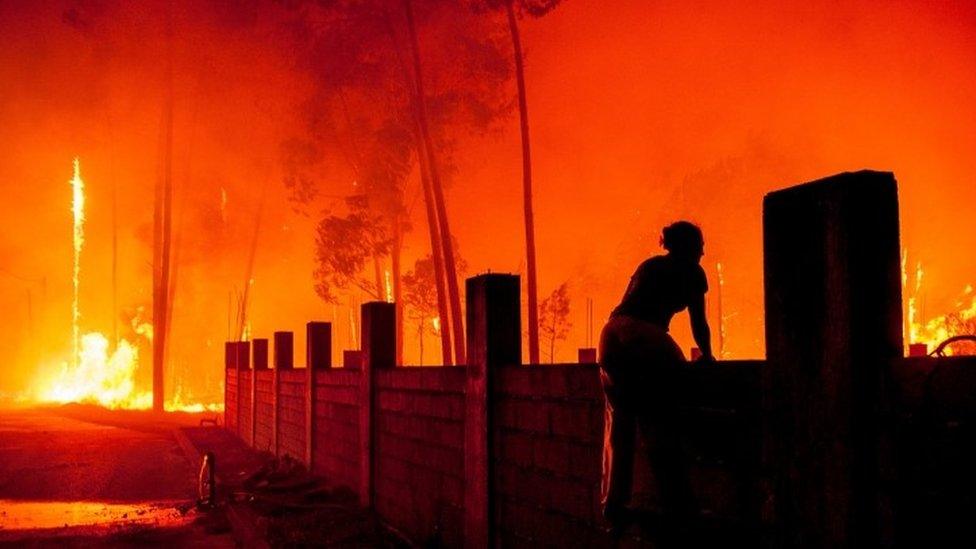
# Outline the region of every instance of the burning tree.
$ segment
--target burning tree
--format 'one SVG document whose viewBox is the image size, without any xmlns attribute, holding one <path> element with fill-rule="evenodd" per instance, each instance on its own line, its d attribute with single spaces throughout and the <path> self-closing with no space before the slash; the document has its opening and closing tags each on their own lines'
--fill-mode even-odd
<svg viewBox="0 0 976 549">
<path fill-rule="evenodd" d="M 358 288 L 374 299 L 380 300 L 384 297 L 382 276 L 376 273 L 373 282 L 362 276 L 368 261 L 389 252 L 391 242 L 378 219 L 370 215 L 366 199 L 360 196 L 347 199 L 351 211 L 345 216 L 329 215 L 321 220 L 316 231 L 316 256 L 318 266 L 314 272 L 315 288 L 318 295 L 327 303 L 339 303 L 336 291 L 345 291 L 352 287 Z"/>
<path fill-rule="evenodd" d="M 568 337 L 569 331 L 572 325 L 569 319 L 570 311 L 570 299 L 568 289 L 568 283 L 564 282 L 559 286 L 546 298 L 542 302 L 540 306 L 540 327 L 541 335 L 548 344 L 549 350 L 549 359 L 550 363 L 554 362 L 556 342 L 564 340 Z"/>
<path fill-rule="evenodd" d="M 464 342 L 457 254 L 450 229 L 444 191 L 453 173 L 452 153 L 462 135 L 485 130 L 511 108 L 511 101 L 500 92 L 510 73 L 496 33 L 491 32 L 489 22 L 454 3 L 404 0 L 400 5 L 376 0 L 326 3 L 300 2 L 287 5 L 285 25 L 305 31 L 294 35 L 311 38 L 295 46 L 307 49 L 309 70 L 317 82 L 315 98 L 307 105 L 307 135 L 289 141 L 289 149 L 303 153 L 289 156 L 292 161 L 286 182 L 291 184 L 293 196 L 307 204 L 324 194 L 317 192 L 330 182 L 340 190 L 339 199 L 347 195 L 340 182 L 352 180 L 356 194 L 366 195 L 371 213 L 382 223 L 392 242 L 381 255 L 391 255 L 394 301 L 400 300 L 400 252 L 409 212 L 403 187 L 412 172 L 419 176 L 428 227 L 438 301 L 438 317 L 444 321 L 441 332 L 443 363 L 464 362 Z M 398 305 L 398 325 L 402 331 L 402 308 Z M 316 274 L 317 285 L 325 275 L 320 272 Z M 330 159 L 328 175 L 322 176 Z M 365 262 L 351 266 L 366 268 Z M 320 262 L 319 271 L 329 266 Z"/>
</svg>

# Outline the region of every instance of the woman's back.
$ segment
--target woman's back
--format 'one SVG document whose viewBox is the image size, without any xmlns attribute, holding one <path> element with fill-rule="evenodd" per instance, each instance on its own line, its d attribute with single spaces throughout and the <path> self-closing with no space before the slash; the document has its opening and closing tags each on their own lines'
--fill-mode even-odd
<svg viewBox="0 0 976 549">
<path fill-rule="evenodd" d="M 693 298 L 704 294 L 707 290 L 706 274 L 699 264 L 679 260 L 670 255 L 659 255 L 644 261 L 637 269 L 632 277 L 622 300 L 611 316 L 625 315 L 652 323 L 668 331 L 672 316 L 689 306 Z"/>
</svg>

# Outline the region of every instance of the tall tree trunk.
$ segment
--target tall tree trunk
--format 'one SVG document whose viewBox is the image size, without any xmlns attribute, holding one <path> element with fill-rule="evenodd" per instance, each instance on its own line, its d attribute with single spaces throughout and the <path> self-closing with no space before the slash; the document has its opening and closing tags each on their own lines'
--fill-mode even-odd
<svg viewBox="0 0 976 549">
<path fill-rule="evenodd" d="M 537 280 L 533 208 L 532 203 L 532 180 L 529 129 L 522 49 L 517 21 L 512 0 L 505 3 L 514 51 L 520 120 L 523 173 L 523 195 L 527 266 L 527 294 L 528 340 L 529 362 L 534 364 L 540 361 L 539 340 Z"/>
<path fill-rule="evenodd" d="M 424 323 L 426 319 L 421 315 L 420 322 L 420 327 L 418 331 L 419 349 L 420 353 L 419 360 L 419 365 L 422 366 L 424 365 L 424 341 L 423 337 L 424 333 Z"/>
<path fill-rule="evenodd" d="M 420 176 L 424 194 L 424 199 L 431 243 L 432 256 L 435 274 L 442 349 L 442 364 L 447 365 L 452 365 L 452 348 L 449 310 L 447 302 L 447 295 L 445 287 L 445 272 L 441 246 L 440 247 L 441 236 L 434 203 L 433 192 L 422 144 L 418 138 L 417 143 Z"/>
<path fill-rule="evenodd" d="M 391 252 L 391 266 L 393 282 L 393 295 L 395 306 L 396 360 L 396 365 L 403 365 L 403 357 L 404 329 L 403 316 L 404 310 L 403 303 L 401 273 L 401 261 L 402 239 L 400 215 L 398 212 L 394 217 L 394 235 L 393 244 Z"/>
<path fill-rule="evenodd" d="M 428 169 L 433 189 L 443 251 L 445 272 L 450 303 L 451 315 L 450 320 L 454 333 L 454 354 L 458 364 L 465 364 L 465 341 L 456 263 L 453 247 L 452 235 L 449 226 L 446 209 L 433 142 L 429 129 L 429 123 L 422 74 L 419 46 L 412 6 L 412 0 L 403 0 L 411 43 L 418 114 L 422 138 L 428 161 Z M 442 329 L 446 323 L 442 317 Z"/>
<path fill-rule="evenodd" d="M 373 254 L 374 274 L 375 282 L 375 296 L 378 301 L 386 301 L 386 295 L 380 255 L 374 251 Z"/>
<path fill-rule="evenodd" d="M 157 231 L 154 240 L 154 260 L 153 347 L 153 410 L 161 413 L 164 409 L 165 392 L 164 387 L 164 371 L 168 325 L 168 307 L 172 188 L 173 103 L 173 59 L 172 44 L 173 8 L 172 3 L 169 8 L 167 27 L 167 48 L 166 93 L 163 124 L 164 130 L 162 182 L 157 181 L 156 200 L 154 206 L 154 227 Z"/>
<path fill-rule="evenodd" d="M 265 184 L 262 187 L 258 209 L 256 213 L 254 229 L 252 235 L 246 267 L 239 322 L 238 329 L 238 340 L 242 341 L 245 340 L 249 306 L 251 282 L 253 278 L 255 260 L 266 201 L 266 190 L 269 186 Z"/>
</svg>

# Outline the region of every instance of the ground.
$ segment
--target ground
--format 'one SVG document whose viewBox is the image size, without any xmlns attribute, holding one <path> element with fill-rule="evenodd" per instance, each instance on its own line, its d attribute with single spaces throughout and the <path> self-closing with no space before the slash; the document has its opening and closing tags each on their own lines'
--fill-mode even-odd
<svg viewBox="0 0 976 549">
<path fill-rule="evenodd" d="M 190 463 L 172 434 L 176 426 L 199 418 L 171 417 L 159 420 L 146 413 L 105 411 L 81 406 L 64 406 L 33 409 L 0 410 L 0 544 L 39 546 L 113 546 L 144 545 L 216 547 L 233 545 L 226 523 L 215 514 L 200 513 L 194 508 L 198 464 Z"/>
</svg>

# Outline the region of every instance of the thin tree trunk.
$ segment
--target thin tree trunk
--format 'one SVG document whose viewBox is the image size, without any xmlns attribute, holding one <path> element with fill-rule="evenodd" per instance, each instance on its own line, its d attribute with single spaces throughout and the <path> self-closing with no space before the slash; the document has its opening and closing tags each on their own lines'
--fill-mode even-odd
<svg viewBox="0 0 976 549">
<path fill-rule="evenodd" d="M 404 330 L 403 315 L 404 311 L 402 294 L 401 267 L 401 258 L 402 238 L 400 220 L 400 214 L 395 214 L 394 225 L 394 239 L 391 254 L 391 264 L 393 283 L 393 295 L 395 307 L 396 357 L 396 365 L 403 365 L 403 348 Z"/>
<path fill-rule="evenodd" d="M 520 119 L 523 168 L 523 194 L 527 266 L 527 294 L 528 340 L 529 362 L 534 364 L 539 362 L 539 339 L 537 282 L 534 219 L 532 200 L 532 178 L 527 100 L 524 76 L 523 55 L 517 21 L 512 0 L 505 2 L 514 50 Z"/>
<path fill-rule="evenodd" d="M 411 72 L 400 54 L 401 48 L 388 9 L 384 8 L 383 17 L 392 49 L 402 72 L 405 86 L 408 91 L 418 126 L 414 135 L 417 151 L 418 163 L 427 217 L 436 284 L 442 353 L 442 365 L 453 365 L 451 334 L 447 301 L 447 291 L 445 287 L 444 262 L 442 248 L 442 234 L 435 203 L 433 190 L 428 168 L 428 157 L 420 128 L 421 124 L 421 109 L 416 90 L 416 84 L 412 81 Z M 423 341 L 421 331 L 421 346 Z M 457 331 L 454 337 L 459 337 Z M 412 11 L 410 21 L 412 24 Z"/>
<path fill-rule="evenodd" d="M 424 331 L 424 323 L 426 319 L 421 315 L 420 322 L 418 332 L 419 348 L 420 352 L 419 361 L 419 365 L 422 366 L 424 365 L 424 337 L 423 339 Z"/>
<path fill-rule="evenodd" d="M 266 200 L 266 190 L 269 185 L 262 185 L 262 189 L 249 249 L 249 253 L 246 266 L 240 316 L 238 329 L 239 339 L 241 341 L 245 340 L 249 304 L 251 283 L 253 276 L 256 253 L 262 223 Z"/>
<path fill-rule="evenodd" d="M 375 280 L 375 291 L 376 299 L 380 301 L 387 301 L 386 296 L 385 287 L 381 264 L 380 255 L 374 251 L 373 254 L 374 274 Z"/>
<path fill-rule="evenodd" d="M 456 264 L 452 240 L 433 142 L 431 138 L 422 75 L 419 47 L 411 0 L 403 0 L 411 42 L 418 112 L 421 134 L 428 159 L 428 169 L 432 185 L 440 231 L 440 240 L 443 248 L 445 272 L 450 303 L 451 315 L 450 321 L 454 332 L 454 352 L 457 363 L 462 364 L 466 362 L 464 332 Z M 442 317 L 442 328 L 446 324 Z"/>
<path fill-rule="evenodd" d="M 164 387 L 164 371 L 168 325 L 168 303 L 171 221 L 172 187 L 173 104 L 173 54 L 172 50 L 173 30 L 173 7 L 170 3 L 167 24 L 167 47 L 166 92 L 163 123 L 164 127 L 163 162 L 162 182 L 157 182 L 156 197 L 154 208 L 154 227 L 156 231 L 154 241 L 154 292 L 153 315 L 154 334 L 153 341 L 153 410 L 161 413 L 164 409 L 165 392 Z"/>
<path fill-rule="evenodd" d="M 442 364 L 447 365 L 453 365 L 451 334 L 449 319 L 442 252 L 440 245 L 441 236 L 434 203 L 432 187 L 427 168 L 427 162 L 424 156 L 422 143 L 418 140 L 417 144 L 421 182 L 424 191 L 425 205 L 431 243 L 432 257 L 434 265 L 437 292 L 438 312 L 440 319 L 440 326 L 442 349 Z"/>
</svg>

